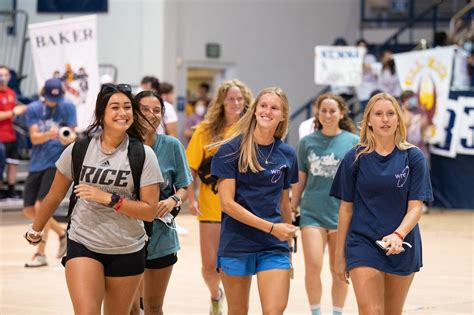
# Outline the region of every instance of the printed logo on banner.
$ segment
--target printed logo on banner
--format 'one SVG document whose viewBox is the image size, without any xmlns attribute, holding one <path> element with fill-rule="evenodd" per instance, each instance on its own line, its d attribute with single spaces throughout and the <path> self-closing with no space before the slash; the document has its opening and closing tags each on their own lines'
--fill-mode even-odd
<svg viewBox="0 0 474 315">
<path fill-rule="evenodd" d="M 58 69 L 54 70 L 51 77 L 60 79 L 63 81 L 65 90 L 71 100 L 77 105 L 82 105 L 86 103 L 89 89 L 89 84 L 88 75 L 86 69 L 81 65 L 76 73 L 70 64 L 65 64 L 63 73 Z"/>
<path fill-rule="evenodd" d="M 416 92 L 418 95 L 420 105 L 425 109 L 429 120 L 430 126 L 427 133 L 427 141 L 433 144 L 443 142 L 448 135 L 445 135 L 446 129 L 446 117 L 443 117 L 448 113 L 445 107 L 449 93 L 452 70 L 451 71 L 454 54 L 454 46 L 397 54 L 394 55 L 398 76 L 402 90 L 410 90 Z"/>
</svg>

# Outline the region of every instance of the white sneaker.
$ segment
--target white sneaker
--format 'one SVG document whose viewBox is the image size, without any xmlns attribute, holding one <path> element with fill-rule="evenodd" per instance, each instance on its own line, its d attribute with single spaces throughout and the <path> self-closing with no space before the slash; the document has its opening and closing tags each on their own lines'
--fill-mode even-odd
<svg viewBox="0 0 474 315">
<path fill-rule="evenodd" d="M 42 255 L 38 253 L 35 253 L 32 258 L 30 262 L 25 263 L 25 267 L 29 268 L 32 267 L 40 267 L 45 266 L 48 264 L 45 255 Z"/>
<path fill-rule="evenodd" d="M 218 300 L 211 299 L 210 315 L 222 315 L 223 306 L 223 302 L 225 297 L 225 295 L 223 290 L 220 286 L 219 289 L 220 296 Z"/>
<path fill-rule="evenodd" d="M 56 258 L 60 259 L 61 258 L 66 254 L 67 248 L 67 234 L 66 231 L 64 235 L 59 237 L 59 246 Z"/>
</svg>

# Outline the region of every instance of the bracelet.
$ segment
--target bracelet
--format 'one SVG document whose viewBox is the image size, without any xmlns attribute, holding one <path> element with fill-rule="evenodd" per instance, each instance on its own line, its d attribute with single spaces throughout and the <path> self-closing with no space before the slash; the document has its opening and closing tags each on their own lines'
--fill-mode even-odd
<svg viewBox="0 0 474 315">
<path fill-rule="evenodd" d="M 43 231 L 38 232 L 33 229 L 33 224 L 29 224 L 28 227 L 28 234 L 32 235 L 36 237 L 42 236 L 43 232 Z"/>
<path fill-rule="evenodd" d="M 170 197 L 176 202 L 176 206 L 174 207 L 178 207 L 181 206 L 182 202 L 181 197 L 179 195 L 175 194 L 171 196 Z"/>
<path fill-rule="evenodd" d="M 391 234 L 394 234 L 399 237 L 402 241 L 404 240 L 404 236 L 400 233 L 396 231 L 395 231 Z"/>
<path fill-rule="evenodd" d="M 270 231 L 267 233 L 271 234 L 272 234 L 272 233 L 275 223 L 272 223 L 272 225 Z"/>
<path fill-rule="evenodd" d="M 120 195 L 120 199 L 119 200 L 113 208 L 115 211 L 116 212 L 118 213 L 124 202 L 125 198 L 121 196 Z"/>
</svg>

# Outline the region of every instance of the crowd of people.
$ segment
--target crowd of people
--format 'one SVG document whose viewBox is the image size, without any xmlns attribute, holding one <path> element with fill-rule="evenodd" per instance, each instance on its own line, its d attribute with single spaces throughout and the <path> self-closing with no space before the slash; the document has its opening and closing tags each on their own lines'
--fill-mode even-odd
<svg viewBox="0 0 474 315">
<path fill-rule="evenodd" d="M 162 314 L 167 289 L 180 246 L 175 219 L 184 201 L 199 223 L 202 278 L 209 291 L 210 314 L 222 314 L 224 300 L 229 314 L 248 313 L 252 276 L 256 275 L 263 314 L 283 314 L 288 303 L 297 225 L 295 218 L 299 214 L 305 266 L 305 283 L 310 314 L 321 314 L 323 256 L 327 246 L 332 280 L 332 314 L 342 314 L 351 279 L 360 314 L 385 313 L 400 314 L 415 274 L 422 266 L 421 238 L 418 224 L 424 203 L 433 201 L 423 133 L 426 124 L 415 93 L 406 90 L 399 100 L 383 91 L 368 98 L 359 130 L 352 120 L 344 98 L 334 93 L 321 94 L 313 104 L 313 116 L 295 150 L 283 141 L 288 131 L 290 110 L 286 93 L 278 87 L 264 88 L 254 99 L 251 89 L 242 81 L 235 79 L 222 82 L 207 104 L 202 95 L 191 106 L 200 117 L 184 145 L 176 136 L 177 128 L 172 86 L 148 75 L 142 80 L 140 90 L 135 96 L 129 84 L 103 84 L 97 97 L 93 121 L 84 134 L 76 134 L 77 119 L 74 105 L 68 102 L 60 78 L 46 80 L 40 99 L 25 107 L 15 106 L 7 88 L 0 86 L 3 122 L 12 123 L 11 119 L 25 111 L 32 145 L 32 158 L 24 193 L 24 212 L 32 221 L 25 234 L 28 243 L 39 246 L 26 267 L 47 266 L 44 248 L 51 228 L 58 236 L 61 244 L 57 254 L 65 268 L 67 285 L 75 313 L 136 314 Z M 69 222 L 66 230 L 51 217 L 72 184 L 74 190 L 70 199 Z M 205 113 L 196 112 L 200 105 L 205 107 Z M 1 144 L 10 148 L 7 140 Z"/>
<path fill-rule="evenodd" d="M 301 234 L 305 268 L 305 285 L 309 309 L 312 315 L 321 315 L 323 257 L 327 249 L 332 280 L 331 289 L 332 315 L 342 314 L 351 281 L 360 314 L 401 314 L 413 278 L 422 266 L 422 245 L 418 222 L 423 211 L 433 199 L 429 171 L 429 157 L 425 138 L 430 123 L 415 91 L 401 91 L 391 51 L 383 51 L 378 62 L 365 40 L 360 39 L 354 45 L 366 48 L 363 64 L 362 84 L 357 87 L 332 87 L 331 91 L 318 96 L 312 104 L 312 117 L 299 125 L 299 141 L 295 149 L 284 142 L 289 126 L 290 106 L 285 92 L 280 87 L 268 87 L 258 92 L 255 98 L 249 86 L 238 79 L 226 80 L 213 89 L 204 81 L 184 109 L 186 122 L 178 124 L 174 86 L 153 76 L 144 76 L 136 91 L 128 84 L 103 83 L 96 99 L 93 121 L 84 133 L 76 133 L 77 121 L 75 105 L 68 100 L 63 79 L 57 76 L 46 81 L 37 100 L 27 105 L 17 104 L 15 92 L 9 87 L 10 73 L 8 67 L 0 66 L 0 198 L 23 199 L 23 212 L 32 222 L 24 236 L 36 249 L 24 267 L 42 267 L 48 264 L 45 251 L 50 229 L 60 239 L 57 255 L 65 269 L 66 281 L 75 313 L 136 314 L 162 314 L 167 289 L 180 247 L 176 218 L 185 202 L 189 211 L 198 220 L 202 278 L 208 290 L 210 314 L 222 314 L 224 300 L 229 314 L 248 314 L 252 278 L 256 275 L 263 314 L 283 314 L 288 303 L 297 231 Z M 13 124 L 18 117 L 23 118 L 31 144 L 28 171 L 22 197 L 16 189 L 16 172 L 21 158 Z M 57 222 L 52 216 L 71 188 L 67 228 Z M 348 100 L 356 98 L 359 105 L 360 121 L 354 122 L 354 108 L 348 107 Z M 445 45 L 442 34 L 438 34 L 437 45 Z M 341 37 L 333 45 L 348 45 Z M 466 73 L 471 74 L 469 56 Z"/>
</svg>

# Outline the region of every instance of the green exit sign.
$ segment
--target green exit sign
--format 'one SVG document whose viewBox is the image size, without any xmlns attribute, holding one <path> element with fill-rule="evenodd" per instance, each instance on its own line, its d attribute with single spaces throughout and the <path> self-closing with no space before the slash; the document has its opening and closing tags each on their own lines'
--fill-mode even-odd
<svg viewBox="0 0 474 315">
<path fill-rule="evenodd" d="M 214 43 L 207 43 L 206 46 L 206 57 L 209 58 L 219 58 L 220 56 L 220 44 Z"/>
</svg>

